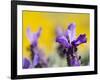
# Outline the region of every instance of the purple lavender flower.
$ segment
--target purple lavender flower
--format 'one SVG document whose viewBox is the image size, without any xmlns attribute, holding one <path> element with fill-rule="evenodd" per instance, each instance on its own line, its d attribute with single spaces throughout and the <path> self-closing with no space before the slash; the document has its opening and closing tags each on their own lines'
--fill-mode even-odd
<svg viewBox="0 0 100 80">
<path fill-rule="evenodd" d="M 24 58 L 22 62 L 23 62 L 23 68 L 25 69 L 29 68 L 31 64 L 29 60 L 26 58 Z"/>
<path fill-rule="evenodd" d="M 60 31 L 61 33 L 61 31 L 57 29 L 56 31 L 58 34 L 56 35 L 60 35 L 62 36 L 57 36 L 56 38 L 56 42 L 61 43 L 59 44 L 65 45 L 66 48 L 71 48 L 69 47 L 75 46 L 75 47 L 83 43 L 86 43 L 87 42 L 86 35 L 84 34 L 80 34 L 80 35 L 76 40 L 75 37 L 76 31 L 76 27 L 75 23 L 71 23 L 71 25 L 70 23 L 66 32 L 65 31 L 65 36 L 64 34 L 62 35 L 58 32 Z"/>
<path fill-rule="evenodd" d="M 72 23 L 68 25 L 68 29 L 65 31 L 65 35 L 61 29 L 57 29 L 59 28 L 57 26 L 56 33 L 57 33 L 56 42 L 57 42 L 61 45 L 64 45 L 62 46 L 68 49 L 68 50 L 67 52 L 65 48 L 64 55 L 66 53 L 68 64 L 70 66 L 80 66 L 80 62 L 79 58 L 76 53 L 76 50 L 74 49 L 78 48 L 76 47 L 83 43 L 86 43 L 87 42 L 86 35 L 87 34 L 80 34 L 78 38 L 76 40 L 75 36 L 76 38 L 75 34 L 76 36 L 76 27 L 75 23 Z"/>
<path fill-rule="evenodd" d="M 31 58 L 32 62 L 32 63 L 31 67 L 35 67 L 39 62 L 39 54 L 37 49 L 38 45 L 38 40 L 40 36 L 41 32 L 42 29 L 40 27 L 37 32 L 33 33 L 31 32 L 29 26 L 27 29 L 27 36 L 30 42 L 31 46 L 30 48 L 32 49 L 30 49 L 31 51 L 32 60 Z"/>
<path fill-rule="evenodd" d="M 40 27 L 37 32 L 33 33 L 30 31 L 30 28 L 27 28 L 27 36 L 30 42 L 31 46 L 30 45 L 31 57 L 31 62 L 32 60 L 31 68 L 36 67 L 44 67 L 45 66 L 46 68 L 47 64 L 46 57 L 45 56 L 41 49 L 39 49 L 38 44 L 38 40 L 40 36 L 41 32 L 42 29 Z"/>
</svg>

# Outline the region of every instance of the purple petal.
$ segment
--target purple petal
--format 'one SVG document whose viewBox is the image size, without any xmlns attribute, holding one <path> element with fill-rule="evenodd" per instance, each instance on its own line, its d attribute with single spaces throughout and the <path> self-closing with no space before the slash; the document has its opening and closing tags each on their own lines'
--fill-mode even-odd
<svg viewBox="0 0 100 80">
<path fill-rule="evenodd" d="M 42 29 L 41 27 L 40 27 L 37 32 L 36 35 L 38 38 L 40 36 Z"/>
<path fill-rule="evenodd" d="M 56 27 L 56 32 L 57 36 L 62 36 L 63 35 L 63 31 L 61 27 L 59 26 Z"/>
<path fill-rule="evenodd" d="M 27 36 L 31 43 L 33 41 L 32 34 L 29 27 L 28 27 L 26 32 Z"/>
<path fill-rule="evenodd" d="M 83 43 L 86 43 L 87 41 L 86 34 L 80 34 L 80 35 L 77 39 L 72 42 L 72 44 L 73 46 L 77 46 Z"/>
<path fill-rule="evenodd" d="M 26 69 L 30 67 L 30 61 L 26 58 L 24 58 L 22 62 L 23 62 L 23 68 Z"/>
<path fill-rule="evenodd" d="M 41 31 L 43 29 L 39 28 L 39 29 L 36 33 L 32 33 L 30 32 L 30 28 L 27 28 L 27 35 L 30 41 L 30 42 L 33 46 L 37 46 L 39 35 L 40 37 Z"/>
<path fill-rule="evenodd" d="M 76 28 L 76 27 L 75 23 L 72 23 L 68 25 L 68 28 L 66 32 L 65 33 L 66 37 L 69 38 L 70 43 L 74 40 L 75 40 Z"/>
<path fill-rule="evenodd" d="M 67 48 L 70 48 L 71 46 L 68 42 L 67 38 L 64 36 L 60 36 L 62 37 L 58 37 L 56 38 L 56 42 L 57 42 L 63 45 Z"/>
</svg>

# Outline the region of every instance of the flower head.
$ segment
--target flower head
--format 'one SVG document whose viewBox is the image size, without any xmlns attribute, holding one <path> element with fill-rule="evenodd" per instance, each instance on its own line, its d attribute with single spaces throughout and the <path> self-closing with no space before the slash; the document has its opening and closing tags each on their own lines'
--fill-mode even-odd
<svg viewBox="0 0 100 80">
<path fill-rule="evenodd" d="M 27 34 L 28 40 L 29 38 L 30 43 L 31 47 L 30 45 L 31 57 L 32 58 L 31 61 L 32 59 L 31 68 L 36 67 L 41 67 L 45 64 L 46 67 L 47 65 L 47 63 L 46 58 L 44 54 L 41 49 L 39 49 L 38 45 L 37 47 L 38 43 L 38 40 L 40 36 L 42 28 L 39 28 L 37 32 L 33 33 L 31 32 L 29 27 L 28 27 L 26 32 Z"/>
<path fill-rule="evenodd" d="M 59 33 L 57 34 L 62 36 L 58 36 L 56 38 L 56 42 L 57 42 L 63 45 L 67 48 L 71 48 L 69 47 L 74 46 L 76 47 L 83 43 L 86 43 L 87 42 L 86 35 L 87 34 L 80 34 L 78 38 L 77 39 L 75 38 L 76 36 L 75 37 L 76 31 L 76 27 L 75 23 L 72 23 L 68 25 L 68 28 L 65 32 L 65 36 L 64 34 L 62 35 L 61 30 L 57 29 L 56 28 L 56 32 Z"/>
<path fill-rule="evenodd" d="M 80 66 L 80 61 L 78 55 L 76 53 L 77 49 L 76 51 L 77 47 L 78 46 L 83 43 L 86 43 L 87 41 L 86 34 L 80 34 L 76 40 L 76 27 L 75 23 L 71 23 L 72 24 L 69 24 L 67 29 L 64 34 L 63 32 L 60 28 L 58 29 L 57 27 L 56 32 L 58 33 L 56 38 L 56 42 L 57 42 L 61 45 L 63 45 L 63 47 L 68 49 L 68 51 L 64 51 L 64 54 L 66 54 L 69 67 L 70 66 Z"/>
</svg>

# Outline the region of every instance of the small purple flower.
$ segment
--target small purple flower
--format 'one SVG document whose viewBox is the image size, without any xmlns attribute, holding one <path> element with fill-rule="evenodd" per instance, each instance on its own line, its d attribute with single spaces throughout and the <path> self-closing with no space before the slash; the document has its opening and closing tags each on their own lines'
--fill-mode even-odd
<svg viewBox="0 0 100 80">
<path fill-rule="evenodd" d="M 30 62 L 27 58 L 24 58 L 22 62 L 23 62 L 23 65 L 22 65 L 24 69 L 25 69 L 29 68 L 31 63 Z"/>
</svg>

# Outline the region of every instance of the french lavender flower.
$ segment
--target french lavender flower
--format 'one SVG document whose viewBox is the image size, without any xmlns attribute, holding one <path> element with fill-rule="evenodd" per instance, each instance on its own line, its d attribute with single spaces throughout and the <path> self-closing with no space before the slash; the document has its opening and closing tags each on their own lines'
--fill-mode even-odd
<svg viewBox="0 0 100 80">
<path fill-rule="evenodd" d="M 56 30 L 57 34 L 56 41 L 57 42 L 61 45 L 59 46 L 64 46 L 61 48 L 64 48 L 62 53 L 66 54 L 67 62 L 69 66 L 80 66 L 81 65 L 80 56 L 78 56 L 77 51 L 77 46 L 78 46 L 83 43 L 86 43 L 87 41 L 86 34 L 80 34 L 78 38 L 76 40 L 75 36 L 76 38 L 75 34 L 76 36 L 76 27 L 75 23 L 72 23 L 68 25 L 68 29 L 64 32 L 66 33 L 64 33 L 61 28 L 60 30 L 58 26 Z"/>
<path fill-rule="evenodd" d="M 38 40 L 40 36 L 41 32 L 42 29 L 40 27 L 37 32 L 33 33 L 30 31 L 30 28 L 27 28 L 27 36 L 29 40 L 31 45 L 30 44 L 31 58 L 31 62 L 30 66 L 26 67 L 28 68 L 32 68 L 37 67 L 35 68 L 40 67 L 47 67 L 48 64 L 45 56 L 42 50 L 40 48 L 39 50 L 38 44 Z M 23 64 L 24 65 L 27 63 Z"/>
</svg>

